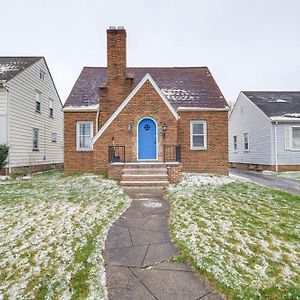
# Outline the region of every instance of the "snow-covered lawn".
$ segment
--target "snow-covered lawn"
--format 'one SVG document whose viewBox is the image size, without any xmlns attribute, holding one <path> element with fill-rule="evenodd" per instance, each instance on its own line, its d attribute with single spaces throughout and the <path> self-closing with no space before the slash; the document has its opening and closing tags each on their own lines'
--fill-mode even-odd
<svg viewBox="0 0 300 300">
<path fill-rule="evenodd" d="M 0 299 L 107 299 L 107 294 L 105 288 L 105 272 L 101 252 L 103 248 L 108 228 L 111 224 L 129 205 L 129 198 L 123 194 L 121 190 L 114 181 L 107 180 L 100 176 L 92 175 L 76 175 L 64 177 L 60 171 L 50 171 L 39 175 L 28 181 L 6 181 L 0 183 Z"/>
<path fill-rule="evenodd" d="M 284 178 L 298 180 L 300 181 L 300 171 L 290 171 L 280 172 L 264 171 L 263 173 L 266 175 L 273 175 L 278 176 Z"/>
<path fill-rule="evenodd" d="M 184 256 L 218 289 L 234 299 L 300 299 L 300 198 L 287 193 L 260 186 L 234 178 L 191 174 L 186 174 L 182 183 L 171 186 L 169 196 L 171 207 L 170 229 L 173 237 L 181 249 Z"/>
</svg>

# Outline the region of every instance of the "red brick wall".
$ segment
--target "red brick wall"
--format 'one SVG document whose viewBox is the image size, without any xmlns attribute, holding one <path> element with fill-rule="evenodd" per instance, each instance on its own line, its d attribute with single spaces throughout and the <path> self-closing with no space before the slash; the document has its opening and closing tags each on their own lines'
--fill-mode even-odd
<svg viewBox="0 0 300 300">
<path fill-rule="evenodd" d="M 183 171 L 188 172 L 204 172 L 228 175 L 228 116 L 227 112 L 217 111 L 199 111 L 197 112 L 179 112 L 180 118 L 178 124 L 178 143 L 181 144 L 181 155 L 183 167 Z M 207 122 L 207 150 L 190 150 L 190 120 L 202 120 Z"/>
<path fill-rule="evenodd" d="M 137 138 L 137 125 L 140 120 L 145 117 L 151 117 L 157 122 L 158 128 L 158 158 L 161 162 L 163 158 L 163 148 L 162 144 L 168 144 L 177 145 L 177 123 L 175 118 L 153 87 L 151 83 L 147 81 L 123 110 L 97 141 L 94 146 L 95 163 L 97 171 L 107 171 L 108 157 L 108 146 L 112 144 L 112 138 L 113 136 L 116 145 L 126 145 L 126 159 L 130 161 L 137 161 L 137 146 L 136 142 Z M 165 139 L 161 137 L 162 126 L 165 122 L 168 126 Z M 131 125 L 132 129 L 131 133 L 128 132 L 127 125 Z"/>
<path fill-rule="evenodd" d="M 64 170 L 65 174 L 76 172 L 94 172 L 94 162 L 93 151 L 76 151 L 76 121 L 93 121 L 93 128 L 94 134 L 96 130 L 95 126 L 96 116 L 97 112 L 65 112 L 64 115 Z"/>
</svg>

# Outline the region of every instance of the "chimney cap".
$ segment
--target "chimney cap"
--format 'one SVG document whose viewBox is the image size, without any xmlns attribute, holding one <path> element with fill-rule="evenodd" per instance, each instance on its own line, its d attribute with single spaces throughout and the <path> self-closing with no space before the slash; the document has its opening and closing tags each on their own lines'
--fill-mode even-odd
<svg viewBox="0 0 300 300">
<path fill-rule="evenodd" d="M 109 26 L 109 30 L 116 30 L 116 26 Z"/>
<path fill-rule="evenodd" d="M 124 30 L 124 26 L 118 26 L 117 29 L 120 30 Z"/>
</svg>

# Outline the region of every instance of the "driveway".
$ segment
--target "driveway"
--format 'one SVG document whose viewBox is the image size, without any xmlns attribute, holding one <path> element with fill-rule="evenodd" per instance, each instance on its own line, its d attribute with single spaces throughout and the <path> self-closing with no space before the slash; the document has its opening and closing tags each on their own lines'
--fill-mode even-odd
<svg viewBox="0 0 300 300">
<path fill-rule="evenodd" d="M 266 174 L 246 170 L 230 169 L 230 174 L 242 177 L 259 184 L 267 186 L 289 192 L 296 195 L 300 195 L 300 182 L 299 182 L 295 180 L 287 179 L 272 175 L 264 175 Z"/>
</svg>

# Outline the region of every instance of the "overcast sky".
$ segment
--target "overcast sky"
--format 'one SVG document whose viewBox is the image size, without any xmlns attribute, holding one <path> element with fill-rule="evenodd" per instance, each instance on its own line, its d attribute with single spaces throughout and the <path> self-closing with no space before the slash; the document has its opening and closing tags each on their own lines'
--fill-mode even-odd
<svg viewBox="0 0 300 300">
<path fill-rule="evenodd" d="M 143 0 L 48 0 L 0 0 L 0 26 L 1 30 L 0 49 L 0 56 L 45 56 L 59 93 L 64 103 L 83 66 L 106 66 L 106 29 L 111 25 L 123 25 L 127 31 L 127 66 L 208 66 L 228 101 L 234 103 L 240 90 L 300 90 L 300 0 Z"/>
</svg>

